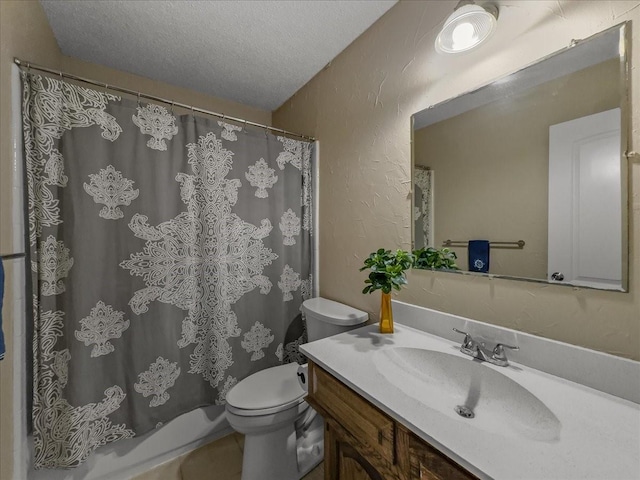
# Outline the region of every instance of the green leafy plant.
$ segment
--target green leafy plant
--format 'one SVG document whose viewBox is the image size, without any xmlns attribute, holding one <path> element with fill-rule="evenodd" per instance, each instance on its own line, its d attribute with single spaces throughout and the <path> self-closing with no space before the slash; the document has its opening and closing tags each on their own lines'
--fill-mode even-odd
<svg viewBox="0 0 640 480">
<path fill-rule="evenodd" d="M 402 250 L 398 250 L 394 252 L 382 248 L 372 253 L 364 261 L 364 266 L 359 270 L 372 269 L 365 283 L 367 286 L 363 289 L 362 293 L 371 293 L 379 289 L 388 294 L 392 289 L 399 290 L 403 284 L 407 284 L 407 280 L 404 272 L 412 266 L 414 261 L 414 256 L 409 252 Z"/>
<path fill-rule="evenodd" d="M 437 249 L 435 248 L 429 247 L 418 249 L 413 251 L 414 260 L 413 267 L 419 269 L 439 269 L 460 270 L 456 263 L 457 255 L 448 248 Z"/>
</svg>

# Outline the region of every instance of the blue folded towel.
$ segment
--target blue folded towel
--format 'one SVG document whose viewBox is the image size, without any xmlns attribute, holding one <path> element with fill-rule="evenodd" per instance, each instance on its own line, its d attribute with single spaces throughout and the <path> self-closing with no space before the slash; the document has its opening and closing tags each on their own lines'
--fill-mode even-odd
<svg viewBox="0 0 640 480">
<path fill-rule="evenodd" d="M 487 240 L 472 240 L 468 242 L 468 253 L 469 271 L 486 273 L 489 271 L 490 249 L 490 242 Z"/>
<path fill-rule="evenodd" d="M 2 262 L 0 259 L 0 360 L 4 359 L 5 353 L 5 348 L 4 337 L 2 329 L 2 311 L 4 288 L 4 271 Z"/>
</svg>

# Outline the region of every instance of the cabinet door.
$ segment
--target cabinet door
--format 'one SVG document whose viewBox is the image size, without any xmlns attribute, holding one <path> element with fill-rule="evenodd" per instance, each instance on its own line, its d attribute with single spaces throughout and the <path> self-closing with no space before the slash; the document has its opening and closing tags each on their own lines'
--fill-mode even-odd
<svg viewBox="0 0 640 480">
<path fill-rule="evenodd" d="M 395 442 L 395 434 L 394 421 L 381 411 L 328 373 L 315 365 L 311 364 L 309 370 L 309 394 L 306 400 L 313 406 L 319 408 L 320 413 L 331 418 L 360 443 L 367 446 L 377 457 L 383 458 L 392 464 L 396 463 L 394 446 Z"/>
<path fill-rule="evenodd" d="M 331 418 L 325 421 L 325 480 L 400 480 L 398 473 L 388 460 L 380 457 L 376 452 L 366 445 L 360 443 Z"/>
</svg>

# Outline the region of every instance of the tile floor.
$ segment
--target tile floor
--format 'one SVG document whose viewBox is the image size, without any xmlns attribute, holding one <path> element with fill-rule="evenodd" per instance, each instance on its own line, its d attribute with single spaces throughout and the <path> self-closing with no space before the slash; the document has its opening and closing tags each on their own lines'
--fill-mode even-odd
<svg viewBox="0 0 640 480">
<path fill-rule="evenodd" d="M 175 459 L 160 465 L 155 468 L 136 477 L 131 480 L 240 480 L 241 476 L 242 457 L 244 438 L 242 434 L 234 433 L 183 455 Z M 324 475 L 323 465 L 321 464 L 303 478 L 303 480 L 324 480 Z"/>
</svg>

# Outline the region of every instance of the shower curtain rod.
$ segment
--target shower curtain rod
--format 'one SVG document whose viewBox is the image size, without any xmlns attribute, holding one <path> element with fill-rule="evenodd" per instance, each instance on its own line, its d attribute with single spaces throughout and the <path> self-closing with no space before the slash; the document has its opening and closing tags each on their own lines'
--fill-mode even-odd
<svg viewBox="0 0 640 480">
<path fill-rule="evenodd" d="M 242 119 L 199 108 L 189 105 L 152 95 L 145 94 L 140 92 L 81 77 L 27 62 L 14 57 L 14 63 L 23 68 L 36 70 L 46 72 L 60 77 L 78 81 L 120 92 L 151 100 L 158 101 L 176 107 L 182 108 L 196 112 L 217 117 L 224 120 L 228 120 L 243 124 L 244 126 L 249 125 L 284 134 L 304 139 L 313 142 L 316 138 L 300 134 Z"/>
</svg>

